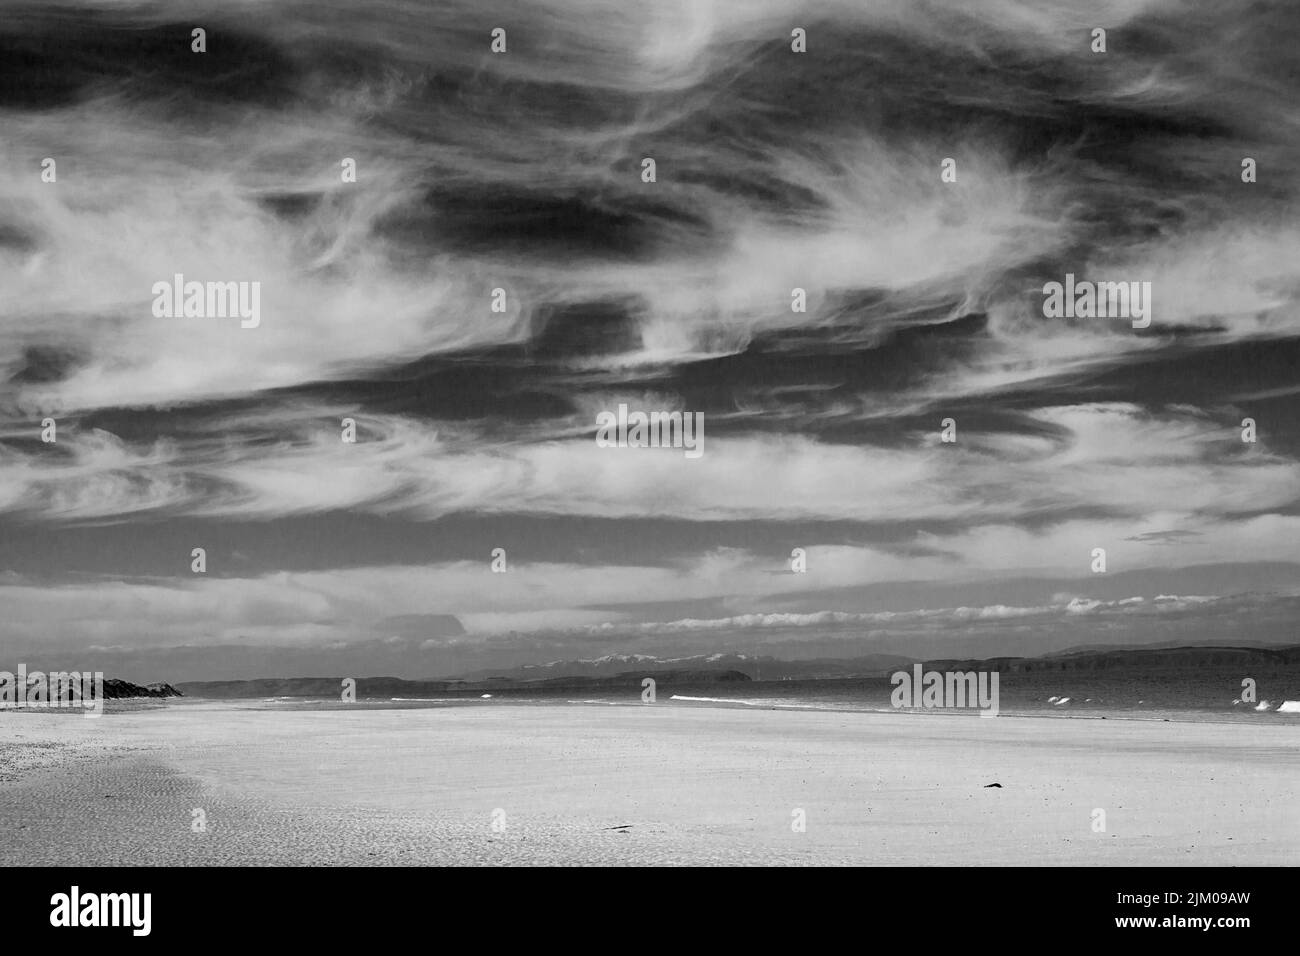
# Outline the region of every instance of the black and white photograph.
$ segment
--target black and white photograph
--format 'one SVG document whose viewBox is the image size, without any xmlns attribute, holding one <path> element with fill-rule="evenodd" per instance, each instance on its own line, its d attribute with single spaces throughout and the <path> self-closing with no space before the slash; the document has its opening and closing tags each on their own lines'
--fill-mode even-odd
<svg viewBox="0 0 1300 956">
<path fill-rule="evenodd" d="M 1300 4 L 1149 0 L 0 0 L 0 868 L 228 868 L 461 867 L 1253 868 L 1300 864 Z M 1155 885 L 1178 924 L 1232 946 L 1251 917 L 1231 878 Z M 66 880 L 36 922 L 147 936 L 148 910 Z M 1153 918 L 1136 884 L 1091 909 L 1100 923 Z"/>
</svg>

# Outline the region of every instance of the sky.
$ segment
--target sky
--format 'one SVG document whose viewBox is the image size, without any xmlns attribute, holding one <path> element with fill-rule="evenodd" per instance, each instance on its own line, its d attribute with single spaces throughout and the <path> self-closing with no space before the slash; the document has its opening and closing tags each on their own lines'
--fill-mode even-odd
<svg viewBox="0 0 1300 956">
<path fill-rule="evenodd" d="M 1295 163 L 1300 143 L 1300 7 L 1280 2 L 1238 8 L 1205 2 L 798 2 L 715 0 L 420 3 L 413 0 L 15 3 L 0 1 L 0 649 L 13 665 L 93 667 L 136 681 L 354 674 L 417 677 L 618 653 L 679 657 L 727 652 L 789 657 L 1037 655 L 1076 646 L 1164 643 L 1295 644 L 1300 613 L 1300 229 Z M 597 416 L 618 408 L 703 414 L 703 450 L 598 446 Z M 1076 280 L 1150 283 L 1150 321 L 1046 314 L 1044 284 Z M 179 274 L 191 281 L 259 283 L 260 318 L 157 315 L 153 286 Z"/>
</svg>

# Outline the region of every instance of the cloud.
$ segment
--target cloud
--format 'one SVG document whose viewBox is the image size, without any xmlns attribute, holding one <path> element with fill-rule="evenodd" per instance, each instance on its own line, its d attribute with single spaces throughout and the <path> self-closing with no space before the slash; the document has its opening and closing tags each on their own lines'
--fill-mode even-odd
<svg viewBox="0 0 1300 956">
<path fill-rule="evenodd" d="M 1125 541 L 1146 533 L 1192 535 L 1220 520 L 1283 509 L 1300 497 L 1300 463 L 1262 449 L 1243 457 L 1236 429 L 1194 412 L 1149 413 L 1131 405 L 1113 403 L 1043 408 L 1025 416 L 1039 432 L 963 430 L 957 446 L 940 446 L 933 436 L 922 436 L 910 447 L 833 444 L 795 435 L 752 434 L 717 437 L 706 434 L 703 458 L 689 461 L 673 449 L 599 449 L 591 439 L 559 437 L 583 422 L 542 423 L 536 436 L 494 442 L 462 424 L 433 425 L 397 416 L 361 418 L 358 444 L 341 442 L 340 410 L 301 409 L 216 419 L 195 435 L 130 445 L 101 430 L 63 430 L 59 444 L 0 459 L 0 507 L 33 520 L 123 520 L 132 515 L 270 519 L 347 509 L 427 520 L 455 513 L 556 515 L 613 518 L 661 517 L 690 520 L 848 520 L 862 522 L 937 521 L 993 526 L 1087 510 L 1097 511 L 1099 533 Z M 238 442 L 228 435 L 279 434 L 275 441 Z M 1128 522 L 1122 534 L 1108 526 L 1111 518 Z"/>
<path fill-rule="evenodd" d="M 1300 321 L 1297 194 L 1280 170 L 1300 145 L 1291 61 L 1296 19 L 1286 10 L 1239 11 L 1171 0 L 962 4 L 681 0 L 632 7 L 609 0 L 421 5 L 182 0 L 163 6 L 54 2 L 17 11 L 0 31 L 61 79 L 3 86 L 0 221 L 0 525 L 15 566 L 52 568 L 49 581 L 0 578 L 8 636 L 55 645 L 349 648 L 375 641 L 427 651 L 516 644 L 548 632 L 584 639 L 721 640 L 731 633 L 975 634 L 1053 626 L 1081 629 L 1223 611 L 1219 602 L 1145 593 L 1139 582 L 1195 568 L 1296 564 L 1300 470 L 1284 400 Z M 327 524 L 343 515 L 437 529 L 547 522 L 547 542 L 499 576 L 483 560 L 404 565 L 380 544 L 358 568 L 349 539 L 313 540 L 309 572 L 264 571 L 277 550 L 226 539 L 253 523 Z M 133 547 L 171 548 L 170 531 L 213 532 L 213 578 L 75 578 L 45 535 L 88 524 Z M 620 403 L 705 413 L 704 457 L 594 446 L 594 415 Z M 1153 283 L 1153 324 L 1044 318 L 1041 287 L 1064 275 Z M 190 279 L 261 282 L 263 323 L 153 317 L 152 286 L 180 272 Z M 200 80 L 147 45 L 181 23 L 207 22 L 215 39 Z M 920 585 L 915 608 L 841 610 L 844 595 L 887 584 Z M 598 525 L 636 564 L 598 562 L 575 544 Z M 213 79 L 250 50 L 265 82 L 235 86 Z M 1096 547 L 1133 594 L 1103 593 L 1089 567 Z M 1062 601 L 1022 598 L 1014 584 L 1032 578 L 1058 580 Z M 1112 31 L 1105 70 L 1086 47 L 1097 23 Z M 510 56 L 487 53 L 488 30 L 509 25 Z M 1244 415 L 1259 416 L 1261 442 L 1245 446 L 1237 430 Z M 812 55 L 789 53 L 792 26 L 807 26 Z M 1239 181 L 1245 151 L 1260 161 L 1259 183 Z M 58 443 L 36 440 L 44 416 L 58 418 Z M 968 585 L 971 596 L 941 607 L 940 589 Z M 791 548 L 806 549 L 808 574 L 789 573 Z M 38 176 L 43 157 L 59 157 L 57 184 Z M 343 417 L 358 422 L 357 444 L 340 441 Z M 660 163 L 654 184 L 638 177 L 645 156 Z M 955 445 L 937 437 L 945 417 L 957 420 Z M 342 157 L 357 159 L 358 181 L 341 180 Z M 943 159 L 956 159 L 956 182 L 939 177 Z"/>
</svg>

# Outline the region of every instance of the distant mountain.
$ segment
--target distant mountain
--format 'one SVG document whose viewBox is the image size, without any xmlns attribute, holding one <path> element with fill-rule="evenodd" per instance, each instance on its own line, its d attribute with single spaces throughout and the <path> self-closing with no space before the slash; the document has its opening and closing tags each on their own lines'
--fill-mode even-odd
<svg viewBox="0 0 1300 956">
<path fill-rule="evenodd" d="M 1189 650 L 1199 650 L 1213 648 L 1222 648 L 1228 645 L 1217 644 L 1213 639 L 1207 639 L 1189 642 L 1175 640 L 1145 644 L 1135 648 L 1125 648 L 1110 644 L 1096 644 L 1078 645 L 1041 655 L 1041 657 L 1054 657 L 1069 656 L 1087 653 L 1096 653 L 1100 654 L 1118 651 Z M 1230 647 L 1239 650 L 1282 650 L 1293 645 L 1279 645 L 1275 643 L 1260 643 L 1256 644 L 1235 644 Z"/>
<path fill-rule="evenodd" d="M 503 694 L 639 688 L 642 679 L 653 675 L 660 695 L 677 686 L 758 681 L 881 680 L 901 669 L 910 669 L 918 660 L 895 655 L 875 655 L 850 659 L 778 660 L 774 658 L 716 654 L 663 660 L 649 655 L 611 655 L 589 660 L 565 661 L 471 674 L 465 679 L 410 680 L 392 677 L 357 678 L 357 699 L 456 697 Z M 1189 647 L 1088 650 L 1081 649 L 1036 658 L 934 659 L 920 661 L 926 670 L 952 671 L 985 670 L 1025 674 L 1086 671 L 1142 677 L 1156 673 L 1175 675 L 1218 668 L 1248 668 L 1263 674 L 1300 666 L 1300 645 L 1278 648 L 1197 646 Z M 310 677 L 180 683 L 179 689 L 156 685 L 194 698 L 340 698 L 343 677 Z"/>
<path fill-rule="evenodd" d="M 1300 645 L 1277 647 L 1234 647 L 1199 645 L 1193 646 L 1069 651 L 1042 658 L 1021 660 L 1037 669 L 1092 670 L 1125 667 L 1139 667 L 1155 669 L 1189 668 L 1226 665 L 1300 665 Z"/>
<path fill-rule="evenodd" d="M 1281 647 L 1232 647 L 1200 645 L 1175 647 L 1149 647 L 1130 649 L 1077 649 L 1034 658 L 1007 657 L 978 660 L 934 660 L 925 662 L 926 669 L 945 670 L 980 669 L 1013 672 L 1087 671 L 1135 669 L 1145 671 L 1178 670 L 1228 666 L 1288 666 L 1300 664 L 1300 645 Z"/>
<path fill-rule="evenodd" d="M 466 674 L 466 680 L 503 679 L 528 681 L 558 677 L 595 677 L 635 673 L 645 675 L 684 669 L 706 672 L 732 670 L 747 674 L 752 680 L 828 679 L 852 677 L 874 677 L 913 662 L 913 658 L 889 654 L 880 654 L 848 659 L 781 660 L 772 657 L 737 654 L 698 655 L 680 658 L 660 658 L 650 655 L 611 654 L 599 658 L 562 661 L 504 669 L 483 670 Z"/>
<path fill-rule="evenodd" d="M 357 699 L 426 698 L 432 696 L 472 696 L 487 692 L 500 693 L 572 690 L 576 691 L 618 688 L 640 691 L 640 682 L 647 672 L 639 670 L 604 676 L 560 676 L 523 681 L 503 676 L 481 680 L 408 680 L 390 677 L 357 678 L 355 687 Z M 340 698 L 344 678 L 273 678 L 239 681 L 186 682 L 179 685 L 187 696 L 205 698 L 236 698 L 240 699 L 282 697 Z M 738 671 L 721 669 L 711 670 L 674 669 L 653 672 L 660 688 L 675 685 L 700 685 L 750 681 L 749 676 Z"/>
</svg>

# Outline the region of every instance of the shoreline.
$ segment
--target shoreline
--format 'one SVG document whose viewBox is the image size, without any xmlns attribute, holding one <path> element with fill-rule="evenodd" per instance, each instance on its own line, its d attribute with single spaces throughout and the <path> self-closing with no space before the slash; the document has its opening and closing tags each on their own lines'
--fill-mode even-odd
<svg viewBox="0 0 1300 956">
<path fill-rule="evenodd" d="M 216 705 L 255 710 L 294 712 L 313 710 L 333 712 L 351 709 L 369 711 L 406 711 L 469 707 L 607 706 L 636 709 L 670 706 L 701 710 L 734 710 L 960 718 L 998 719 L 1093 720 L 1261 726 L 1300 726 L 1300 712 L 1257 711 L 1250 707 L 1228 710 L 1190 709 L 1153 709 L 1147 712 L 1099 707 L 1088 710 L 1044 707 L 1040 709 L 1002 708 L 996 718 L 981 718 L 978 710 L 970 708 L 902 708 L 859 706 L 819 706 L 814 703 L 786 703 L 774 701 L 717 698 L 676 700 L 669 696 L 654 704 L 646 704 L 634 697 L 625 700 L 577 699 L 543 696 L 530 698 L 494 695 L 489 701 L 474 697 L 413 699 L 360 699 L 352 704 L 329 698 L 298 697 L 256 698 L 172 698 L 164 702 L 150 702 L 159 707 Z"/>
</svg>

